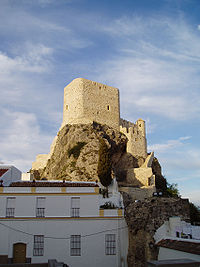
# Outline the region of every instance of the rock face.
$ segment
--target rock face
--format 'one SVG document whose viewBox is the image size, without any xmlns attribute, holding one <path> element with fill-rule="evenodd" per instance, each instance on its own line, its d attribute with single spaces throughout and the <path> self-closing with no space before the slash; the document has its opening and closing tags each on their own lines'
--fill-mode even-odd
<svg viewBox="0 0 200 267">
<path fill-rule="evenodd" d="M 123 169 L 131 166 L 132 168 L 137 167 L 137 159 L 126 152 L 126 147 L 127 139 L 125 135 L 116 130 L 105 125 L 101 125 L 96 123 L 91 124 L 87 124 L 65 125 L 58 133 L 56 143 L 53 151 L 44 168 L 36 169 L 32 169 L 31 171 L 37 179 L 57 179 L 76 180 L 93 181 L 98 180 L 97 171 L 99 144 L 99 139 L 103 139 L 110 150 L 112 163 L 112 169 L 115 173 L 119 166 Z"/>
<path fill-rule="evenodd" d="M 124 202 L 125 210 L 125 218 L 128 226 L 129 232 L 129 247 L 127 259 L 129 267 L 135 266 L 136 267 L 145 267 L 146 261 L 151 260 L 156 260 L 158 252 L 154 243 L 153 237 L 157 229 L 167 220 L 172 216 L 180 216 L 184 220 L 189 220 L 189 207 L 188 200 L 184 200 L 179 198 L 158 198 L 152 197 L 138 202 L 134 202 L 130 195 L 126 193 L 122 193 Z"/>
<path fill-rule="evenodd" d="M 161 167 L 159 162 L 157 158 L 155 156 L 153 159 L 152 166 L 152 170 L 155 176 L 155 183 L 157 190 L 159 190 L 163 192 L 164 193 L 166 192 L 167 188 L 167 182 L 163 175 L 162 174 Z"/>
</svg>

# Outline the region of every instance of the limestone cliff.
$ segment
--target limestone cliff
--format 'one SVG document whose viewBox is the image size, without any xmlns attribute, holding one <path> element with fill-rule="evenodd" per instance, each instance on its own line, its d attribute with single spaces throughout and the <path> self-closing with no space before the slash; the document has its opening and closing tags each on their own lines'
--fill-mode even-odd
<svg viewBox="0 0 200 267">
<path fill-rule="evenodd" d="M 125 218 L 128 226 L 129 232 L 129 246 L 127 259 L 129 267 L 135 266 L 136 267 L 145 267 L 146 261 L 151 260 L 156 260 L 158 251 L 154 243 L 153 237 L 157 229 L 166 221 L 172 216 L 180 216 L 184 220 L 189 220 L 189 207 L 188 200 L 184 200 L 180 198 L 159 198 L 153 197 L 140 201 L 134 202 L 130 195 L 126 193 L 122 193 L 124 202 L 125 210 Z"/>
<path fill-rule="evenodd" d="M 97 172 L 99 145 L 99 139 L 103 139 L 111 152 L 112 169 L 115 173 L 119 167 L 123 169 L 138 167 L 138 163 L 136 158 L 126 152 L 126 147 L 127 139 L 125 135 L 114 129 L 105 125 L 101 125 L 96 123 L 91 124 L 87 124 L 65 125 L 58 133 L 54 147 L 54 148 L 46 164 L 43 168 L 32 168 L 31 172 L 35 174 L 35 178 L 40 179 L 46 178 L 47 179 L 57 179 L 76 180 L 93 181 L 98 180 Z"/>
</svg>

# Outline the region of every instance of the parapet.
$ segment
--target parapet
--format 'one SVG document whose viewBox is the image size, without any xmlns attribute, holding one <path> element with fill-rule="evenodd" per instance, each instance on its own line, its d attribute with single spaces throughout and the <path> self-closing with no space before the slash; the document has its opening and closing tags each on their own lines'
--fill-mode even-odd
<svg viewBox="0 0 200 267">
<path fill-rule="evenodd" d="M 145 121 L 141 119 L 138 119 L 135 124 L 129 121 L 122 119 L 120 119 L 120 131 L 126 135 L 128 139 L 127 148 L 127 152 L 132 154 L 133 156 L 138 157 L 142 157 L 145 159 L 147 156 L 147 147 L 146 136 L 145 125 Z"/>
</svg>

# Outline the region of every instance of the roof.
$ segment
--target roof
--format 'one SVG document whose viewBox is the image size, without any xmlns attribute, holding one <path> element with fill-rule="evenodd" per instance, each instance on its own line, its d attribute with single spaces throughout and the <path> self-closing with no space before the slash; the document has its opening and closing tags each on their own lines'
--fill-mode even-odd
<svg viewBox="0 0 200 267">
<path fill-rule="evenodd" d="M 174 266 L 181 266 L 179 267 L 186 266 L 199 266 L 199 262 L 194 260 L 188 259 L 169 259 L 171 260 L 166 260 L 150 261 L 148 262 L 148 266 L 156 266 L 161 267 L 161 266 L 165 267 Z"/>
<path fill-rule="evenodd" d="M 9 170 L 6 168 L 7 169 L 2 168 L 0 168 L 0 177 L 4 175 L 4 173 L 5 173 Z"/>
<path fill-rule="evenodd" d="M 178 240 L 168 239 L 163 239 L 157 243 L 157 246 L 163 247 L 180 251 L 186 252 L 188 253 L 200 255 L 200 242 L 195 242 Z"/>
<path fill-rule="evenodd" d="M 90 182 L 85 183 L 81 182 L 67 182 L 59 181 L 61 182 L 43 181 L 36 181 L 32 180 L 34 181 L 22 181 L 14 182 L 10 184 L 10 187 L 98 187 L 98 184 Z"/>
</svg>

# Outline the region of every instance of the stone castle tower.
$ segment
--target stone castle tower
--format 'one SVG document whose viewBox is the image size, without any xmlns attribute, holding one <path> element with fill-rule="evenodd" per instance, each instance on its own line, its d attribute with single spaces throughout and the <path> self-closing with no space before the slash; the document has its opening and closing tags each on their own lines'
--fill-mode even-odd
<svg viewBox="0 0 200 267">
<path fill-rule="evenodd" d="M 116 88 L 82 78 L 77 78 L 64 88 L 64 100 L 63 117 L 63 121 L 62 126 L 69 124 L 84 124 L 91 123 L 95 121 L 101 124 L 105 124 L 110 126 L 118 130 L 119 128 L 119 116 L 120 112 L 119 107 L 119 90 Z"/>
<path fill-rule="evenodd" d="M 116 88 L 82 78 L 77 78 L 64 88 L 64 94 L 63 117 L 62 127 L 67 124 L 83 124 L 92 123 L 93 121 L 97 122 L 101 124 L 105 124 L 117 130 L 119 130 L 126 135 L 128 139 L 127 148 L 127 152 L 128 152 L 137 157 L 141 157 L 146 158 L 147 154 L 147 149 L 145 127 L 145 122 L 140 118 L 135 124 L 131 122 L 121 119 L 120 118 L 119 90 Z"/>
<path fill-rule="evenodd" d="M 119 91 L 117 88 L 109 86 L 96 82 L 81 78 L 74 79 L 74 80 L 64 88 L 63 122 L 60 129 L 67 124 L 87 124 L 95 122 L 107 125 L 125 134 L 128 138 L 127 147 L 127 152 L 135 156 L 133 157 L 146 159 L 147 155 L 147 146 L 145 128 L 145 123 L 141 118 L 134 123 L 121 119 L 120 118 L 120 110 Z M 41 154 L 37 155 L 36 160 L 32 165 L 32 169 L 39 169 L 45 167 L 53 152 L 57 141 L 57 135 L 53 141 L 49 154 Z"/>
</svg>

